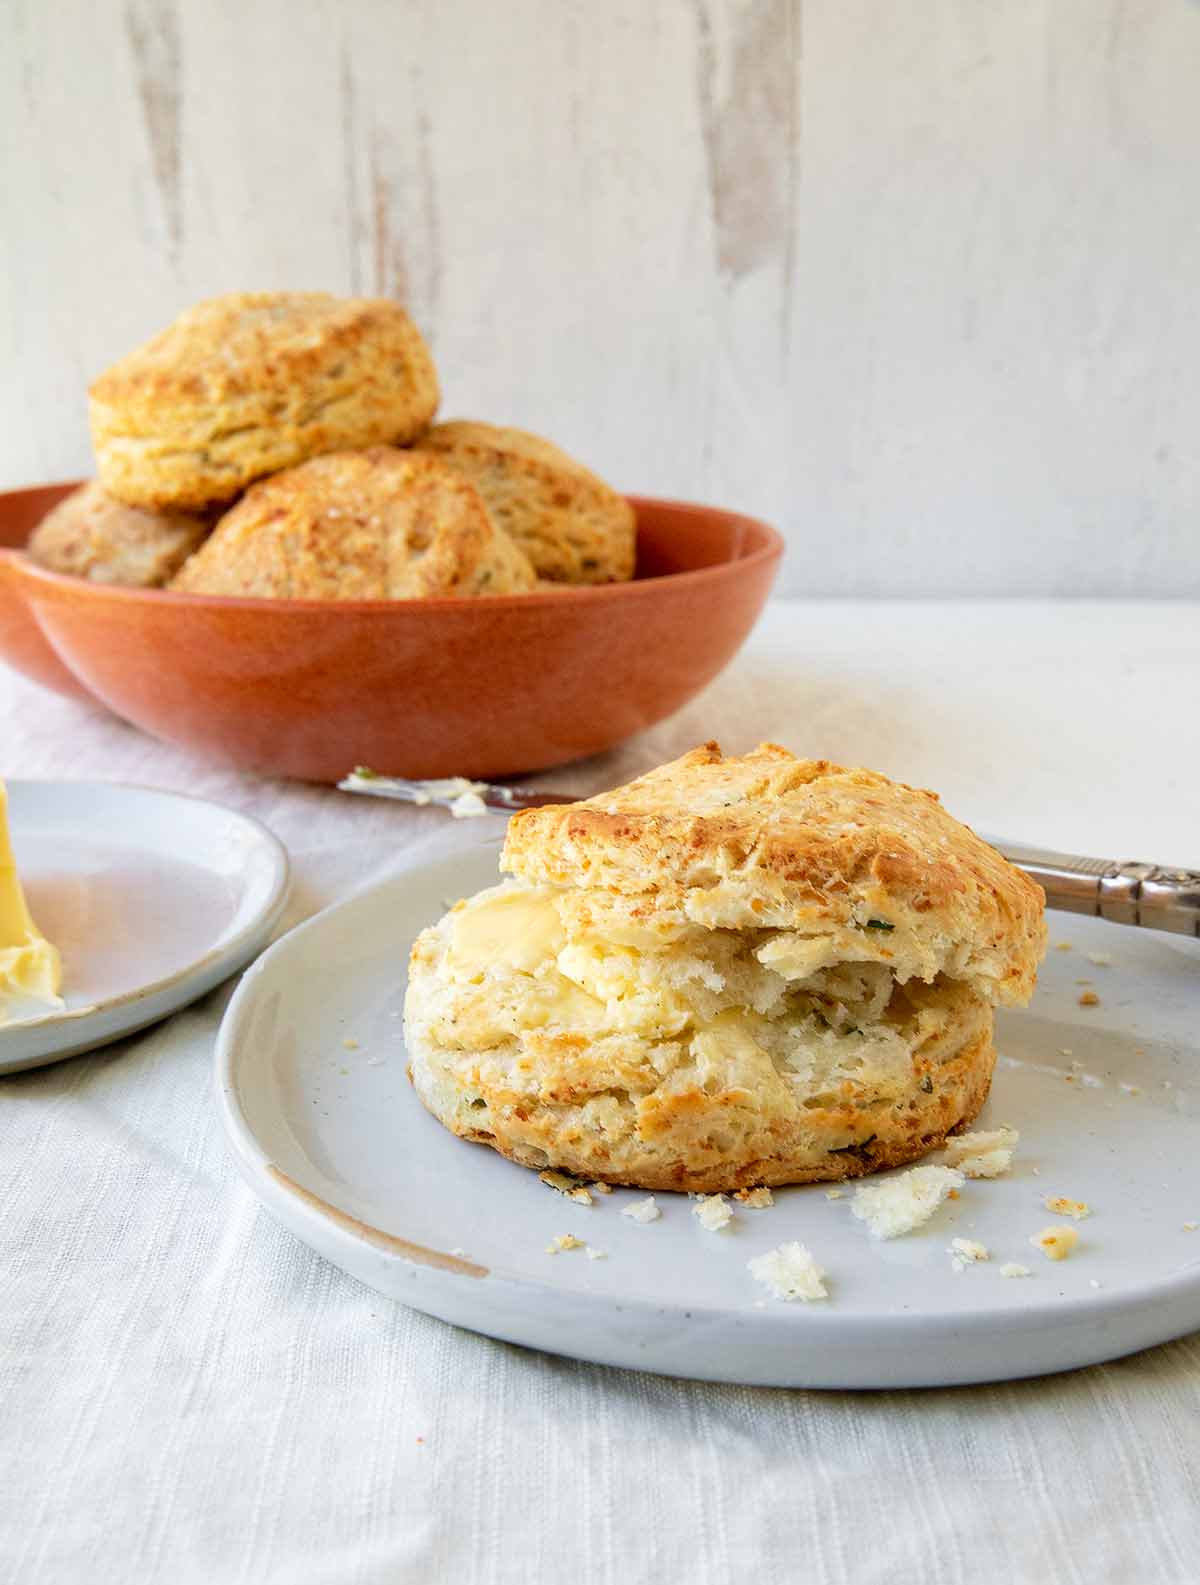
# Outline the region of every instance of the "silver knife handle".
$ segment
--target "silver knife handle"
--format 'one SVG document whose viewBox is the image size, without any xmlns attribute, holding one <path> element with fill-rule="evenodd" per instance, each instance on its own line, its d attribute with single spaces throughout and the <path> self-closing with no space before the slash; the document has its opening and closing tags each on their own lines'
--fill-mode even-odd
<svg viewBox="0 0 1200 1585">
<path fill-rule="evenodd" d="M 1200 871 L 1135 862 L 1087 858 L 995 840 L 992 845 L 1045 889 L 1049 908 L 1102 917 L 1118 923 L 1135 925 L 1200 937 Z"/>
</svg>

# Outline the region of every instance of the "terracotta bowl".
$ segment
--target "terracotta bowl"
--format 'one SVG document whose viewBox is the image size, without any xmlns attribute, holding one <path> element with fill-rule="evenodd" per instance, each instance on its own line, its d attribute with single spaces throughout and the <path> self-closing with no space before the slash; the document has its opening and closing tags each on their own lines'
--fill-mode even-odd
<svg viewBox="0 0 1200 1585">
<path fill-rule="evenodd" d="M 76 486 L 71 483 L 0 493 L 0 658 L 44 686 L 69 697 L 90 699 L 90 691 L 76 678 L 54 651 L 21 593 L 16 580 L 16 569 L 21 559 L 11 552 L 22 548 L 40 519 Z"/>
<path fill-rule="evenodd" d="M 0 571 L 0 657 L 51 689 L 96 700 L 156 737 L 249 769 L 315 781 L 336 781 L 357 763 L 396 775 L 496 777 L 526 773 L 601 751 L 677 710 L 724 667 L 753 627 L 775 575 L 784 545 L 775 530 L 757 520 L 709 507 L 637 497 L 638 575 L 632 583 L 489 598 L 394 602 L 306 602 L 200 596 L 110 587 L 45 571 L 18 549 L 40 517 L 71 485 L 0 494 Z"/>
</svg>

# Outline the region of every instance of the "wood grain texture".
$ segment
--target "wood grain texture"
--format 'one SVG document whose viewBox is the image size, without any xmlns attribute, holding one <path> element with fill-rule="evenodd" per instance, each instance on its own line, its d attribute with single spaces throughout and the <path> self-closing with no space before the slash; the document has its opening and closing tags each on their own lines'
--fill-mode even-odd
<svg viewBox="0 0 1200 1585">
<path fill-rule="evenodd" d="M 402 298 L 430 335 L 444 379 L 445 411 L 539 428 L 629 489 L 715 500 L 771 517 L 792 542 L 782 586 L 794 593 L 1200 593 L 1200 452 L 1193 435 L 1200 402 L 1200 186 L 1190 154 L 1200 140 L 1200 6 L 1181 0 L 939 0 L 911 9 L 858 0 L 515 1 L 500 8 L 472 0 L 256 0 L 96 0 L 90 5 L 3 0 L 6 47 L 0 54 L 0 486 L 87 470 L 86 380 L 197 297 L 240 287 L 316 286 Z"/>
</svg>

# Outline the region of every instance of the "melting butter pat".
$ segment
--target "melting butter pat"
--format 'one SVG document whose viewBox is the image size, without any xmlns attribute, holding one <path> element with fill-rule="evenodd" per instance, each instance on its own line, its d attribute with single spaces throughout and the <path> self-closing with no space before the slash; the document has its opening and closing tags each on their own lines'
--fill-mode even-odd
<svg viewBox="0 0 1200 1585">
<path fill-rule="evenodd" d="M 15 1003 L 32 1001 L 54 1006 L 60 1006 L 61 962 L 58 950 L 40 934 L 29 912 L 17 872 L 8 829 L 6 788 L 0 781 L 0 1024 L 28 1011 Z"/>
<path fill-rule="evenodd" d="M 597 938 L 586 938 L 566 945 L 557 957 L 558 971 L 605 1007 L 607 1020 L 616 1028 L 655 1039 L 677 1034 L 688 1023 L 689 1009 L 653 970 L 651 961 L 629 946 L 616 946 Z"/>
<path fill-rule="evenodd" d="M 550 897 L 518 889 L 499 889 L 472 901 L 454 914 L 453 935 L 446 962 L 452 970 L 474 972 L 499 963 L 529 974 L 557 955 L 566 940 L 558 914 Z"/>
</svg>

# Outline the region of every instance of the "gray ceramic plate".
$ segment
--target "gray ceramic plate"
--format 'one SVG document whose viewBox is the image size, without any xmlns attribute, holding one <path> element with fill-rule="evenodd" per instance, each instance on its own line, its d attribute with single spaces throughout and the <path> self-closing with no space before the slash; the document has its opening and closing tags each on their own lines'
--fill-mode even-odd
<svg viewBox="0 0 1200 1585">
<path fill-rule="evenodd" d="M 243 979 L 218 1038 L 217 1085 L 222 1117 L 243 1175 L 268 1208 L 300 1238 L 362 1282 L 433 1315 L 500 1338 L 580 1358 L 672 1374 L 759 1384 L 856 1387 L 949 1384 L 1039 1374 L 1115 1357 L 1200 1326 L 1200 1233 L 1184 1226 L 1200 1219 L 1200 1114 L 1197 1110 L 1199 944 L 1084 920 L 1057 918 L 1055 934 L 1073 941 L 1072 951 L 1051 951 L 1032 1010 L 1000 1018 L 1001 1063 L 980 1128 L 1010 1122 L 1023 1136 L 1011 1177 L 969 1184 L 918 1233 L 881 1244 L 819 1186 L 778 1191 L 772 1209 L 739 1211 L 728 1231 L 704 1232 L 684 1197 L 658 1194 L 662 1219 L 642 1226 L 618 1213 L 641 1194 L 620 1190 L 589 1207 L 573 1204 L 486 1148 L 456 1140 L 422 1109 L 406 1078 L 400 1016 L 408 950 L 415 934 L 451 901 L 496 879 L 496 822 L 454 835 L 455 852 L 404 872 L 309 921 L 276 944 Z M 768 1300 L 745 1267 L 749 1258 L 792 1238 L 806 1243 L 829 1273 L 830 1298 L 809 1305 Z M 1027 1240 L 1056 1218 L 1041 1203 L 1051 1193 L 1091 1202 L 1075 1255 L 1052 1265 Z M 956 1235 L 985 1242 L 993 1259 L 956 1273 L 946 1248 Z M 570 1232 L 608 1256 L 544 1252 L 554 1236 Z M 1079 1007 L 1079 978 L 1093 980 L 1101 1005 Z M 1002 1278 L 1003 1262 L 1029 1265 L 1029 1278 Z M 1112 954 L 1112 966 L 1091 965 L 1086 950 Z"/>
<path fill-rule="evenodd" d="M 150 1024 L 203 995 L 246 964 L 265 945 L 282 914 L 288 891 L 288 864 L 284 847 L 259 822 L 213 802 L 139 787 L 105 783 L 8 781 L 11 838 L 30 908 L 39 928 L 58 946 L 63 956 L 65 1008 L 51 1012 L 30 1003 L 26 1016 L 0 1025 L 0 1075 L 40 1065 L 102 1045 Z"/>
</svg>

